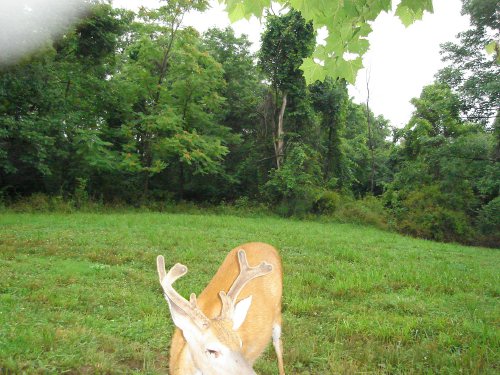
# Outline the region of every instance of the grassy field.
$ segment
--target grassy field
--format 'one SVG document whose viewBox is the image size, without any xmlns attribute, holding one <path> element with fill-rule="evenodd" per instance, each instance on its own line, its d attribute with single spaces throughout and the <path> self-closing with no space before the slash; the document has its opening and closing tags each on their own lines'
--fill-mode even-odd
<svg viewBox="0 0 500 375">
<path fill-rule="evenodd" d="M 164 373 L 168 371 L 168 348 L 173 327 L 156 275 L 155 259 L 158 254 L 165 255 L 168 266 L 176 262 L 187 264 L 191 271 L 177 283 L 182 295 L 201 291 L 230 249 L 244 242 L 255 241 L 269 242 L 279 248 L 284 262 L 284 339 L 286 371 L 290 374 L 368 373 L 373 374 L 415 374 L 430 373 L 449 374 L 500 373 L 500 254 L 498 250 L 467 247 L 412 239 L 368 227 L 287 220 L 274 218 L 241 218 L 229 216 L 138 213 L 116 214 L 19 214 L 1 213 L 0 218 L 0 373 Z M 274 353 L 271 346 L 255 365 L 259 374 L 277 374 Z"/>
</svg>

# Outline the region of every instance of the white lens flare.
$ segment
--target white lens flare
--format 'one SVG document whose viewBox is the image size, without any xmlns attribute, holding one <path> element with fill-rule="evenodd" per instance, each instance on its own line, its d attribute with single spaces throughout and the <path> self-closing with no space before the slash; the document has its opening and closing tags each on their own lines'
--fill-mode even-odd
<svg viewBox="0 0 500 375">
<path fill-rule="evenodd" d="M 90 0 L 0 0 L 0 67 L 14 64 L 24 57 L 29 55 L 49 45 L 51 41 L 59 37 L 87 11 L 90 4 Z"/>
</svg>

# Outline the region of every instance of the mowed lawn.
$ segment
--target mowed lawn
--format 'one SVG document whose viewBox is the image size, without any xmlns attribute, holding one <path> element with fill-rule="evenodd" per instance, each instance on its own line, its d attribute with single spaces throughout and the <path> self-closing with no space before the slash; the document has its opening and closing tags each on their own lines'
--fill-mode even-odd
<svg viewBox="0 0 500 375">
<path fill-rule="evenodd" d="M 499 250 L 468 247 L 413 239 L 363 226 L 299 221 L 271 218 L 241 218 L 229 216 L 145 213 L 99 214 L 22 214 L 0 213 L 0 373 L 166 373 L 168 369 L 168 351 L 173 325 L 157 279 L 155 259 L 159 253 L 165 256 L 168 267 L 179 261 L 189 267 L 189 273 L 176 284 L 183 296 L 201 291 L 231 248 L 249 241 L 269 242 L 280 250 L 284 264 L 284 331 L 285 367 L 289 374 L 412 374 L 500 373 L 500 254 Z M 254 367 L 259 374 L 277 374 L 275 356 L 271 345 Z"/>
</svg>

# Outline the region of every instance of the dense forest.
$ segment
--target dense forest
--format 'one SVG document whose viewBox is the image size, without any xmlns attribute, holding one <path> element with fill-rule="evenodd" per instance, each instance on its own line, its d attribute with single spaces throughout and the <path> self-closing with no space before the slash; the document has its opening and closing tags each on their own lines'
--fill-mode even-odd
<svg viewBox="0 0 500 375">
<path fill-rule="evenodd" d="M 0 67 L 0 204 L 15 207 L 17 202 L 55 201 L 62 200 L 77 208 L 88 203 L 157 207 L 186 201 L 214 205 L 228 203 L 244 207 L 261 204 L 285 216 L 338 215 L 379 222 L 408 234 L 431 239 L 498 246 L 500 242 L 500 116 L 500 72 L 497 53 L 486 54 L 484 47 L 499 39 L 500 27 L 495 0 L 464 0 L 463 12 L 471 17 L 471 28 L 459 34 L 458 42 L 442 44 L 442 57 L 448 64 L 435 75 L 435 82 L 423 89 L 420 97 L 412 99 L 415 110 L 404 128 L 392 128 L 388 120 L 371 112 L 369 103 L 357 104 L 349 97 L 346 80 L 329 78 L 307 85 L 299 66 L 314 51 L 316 34 L 312 25 L 293 9 L 281 15 L 267 14 L 259 52 L 252 55 L 247 37 L 237 37 L 231 28 L 209 30 L 203 34 L 182 24 L 183 16 L 192 10 L 205 11 L 207 1 L 169 1 L 157 9 L 140 9 L 137 13 L 103 4 L 94 5 L 88 15 L 61 37 L 55 38 L 44 48 L 15 65 Z"/>
</svg>

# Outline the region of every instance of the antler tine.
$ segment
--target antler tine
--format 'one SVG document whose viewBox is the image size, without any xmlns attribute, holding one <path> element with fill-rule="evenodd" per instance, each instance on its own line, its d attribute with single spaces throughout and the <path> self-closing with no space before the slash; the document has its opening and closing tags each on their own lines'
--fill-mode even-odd
<svg viewBox="0 0 500 375">
<path fill-rule="evenodd" d="M 219 318 L 217 319 L 224 320 L 231 320 L 234 313 L 234 302 L 224 291 L 220 291 L 219 294 L 222 304 L 221 312 Z"/>
<path fill-rule="evenodd" d="M 195 293 L 191 294 L 189 302 L 176 291 L 172 286 L 175 281 L 186 274 L 188 270 L 187 267 L 179 263 L 175 264 L 166 274 L 164 257 L 160 255 L 157 258 L 157 268 L 161 285 L 163 289 L 165 297 L 170 304 L 173 304 L 182 310 L 201 328 L 207 328 L 209 325 L 209 320 L 197 306 Z"/>
<path fill-rule="evenodd" d="M 253 279 L 258 277 L 263 276 L 271 272 L 273 268 L 272 265 L 264 261 L 255 267 L 250 267 L 247 260 L 245 251 L 242 249 L 240 249 L 237 254 L 240 268 L 240 272 L 236 279 L 233 283 L 227 294 L 231 299 L 235 302 L 239 294 L 243 288 L 247 283 Z"/>
<path fill-rule="evenodd" d="M 253 279 L 267 274 L 271 272 L 273 268 L 272 265 L 264 261 L 255 267 L 250 267 L 247 260 L 245 251 L 241 248 L 237 253 L 240 271 L 237 277 L 230 288 L 227 294 L 222 290 L 219 294 L 222 304 L 221 312 L 219 318 L 220 319 L 231 319 L 233 315 L 236 301 L 239 294 L 246 284 Z"/>
</svg>

